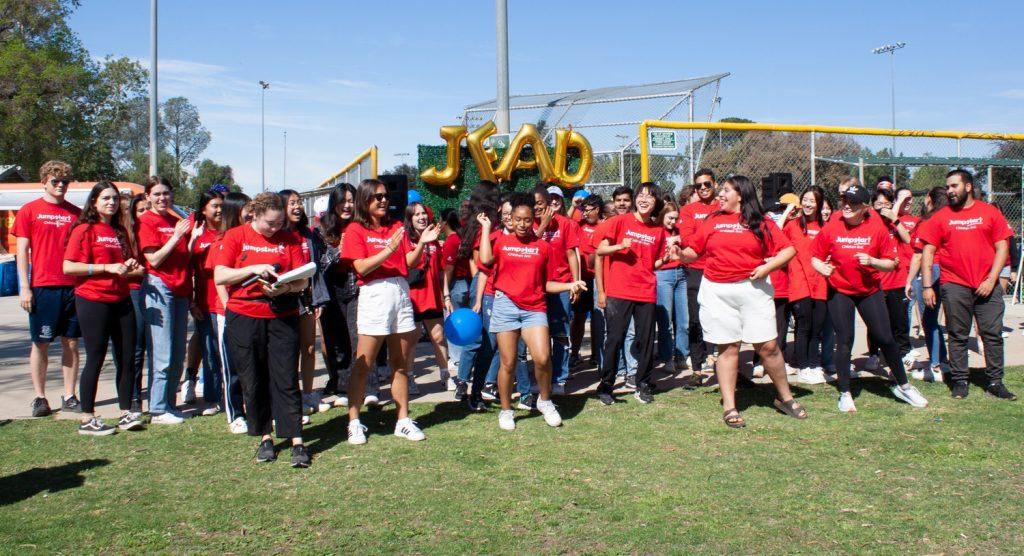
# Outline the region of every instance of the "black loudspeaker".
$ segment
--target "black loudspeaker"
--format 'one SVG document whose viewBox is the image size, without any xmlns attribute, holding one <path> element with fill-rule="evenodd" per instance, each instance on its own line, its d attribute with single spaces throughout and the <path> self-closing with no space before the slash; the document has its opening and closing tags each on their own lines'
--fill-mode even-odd
<svg viewBox="0 0 1024 556">
<path fill-rule="evenodd" d="M 385 184 L 389 197 L 389 208 L 388 213 L 391 218 L 399 220 L 404 220 L 406 207 L 408 203 L 408 176 L 403 174 L 395 175 L 384 174 L 386 175 L 379 175 L 377 179 Z"/>
<path fill-rule="evenodd" d="M 786 193 L 793 192 L 793 178 L 791 173 L 771 173 L 767 177 L 763 177 L 761 181 L 761 197 L 762 205 L 766 207 L 774 206 L 778 201 L 780 196 Z"/>
</svg>

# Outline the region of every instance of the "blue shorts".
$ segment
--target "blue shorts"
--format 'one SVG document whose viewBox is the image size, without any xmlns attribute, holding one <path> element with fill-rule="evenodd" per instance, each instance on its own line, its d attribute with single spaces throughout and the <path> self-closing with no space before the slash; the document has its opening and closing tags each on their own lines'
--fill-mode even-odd
<svg viewBox="0 0 1024 556">
<path fill-rule="evenodd" d="M 546 313 L 542 311 L 529 311 L 521 309 L 506 295 L 500 291 L 496 291 L 490 317 L 488 332 L 493 333 L 506 332 L 541 326 L 548 327 L 548 322 Z"/>
<path fill-rule="evenodd" d="M 57 337 L 72 338 L 79 338 L 81 334 L 76 314 L 74 288 L 69 286 L 62 286 L 50 287 L 32 287 L 33 299 L 33 308 L 29 315 L 29 321 L 31 340 L 35 343 L 50 343 Z"/>
</svg>

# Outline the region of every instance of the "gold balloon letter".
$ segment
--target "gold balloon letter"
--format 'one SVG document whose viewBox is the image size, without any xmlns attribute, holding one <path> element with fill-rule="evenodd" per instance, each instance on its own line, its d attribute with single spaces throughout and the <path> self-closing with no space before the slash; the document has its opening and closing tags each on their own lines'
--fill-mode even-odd
<svg viewBox="0 0 1024 556">
<path fill-rule="evenodd" d="M 440 136 L 446 140 L 447 150 L 446 167 L 441 170 L 431 167 L 421 172 L 421 178 L 428 184 L 439 186 L 451 185 L 458 177 L 461 165 L 460 148 L 461 141 L 467 134 L 467 128 L 463 126 L 442 126 L 440 130 Z"/>
<path fill-rule="evenodd" d="M 511 142 L 508 149 L 494 173 L 497 178 L 503 181 L 509 181 L 514 171 L 521 169 L 531 169 L 536 166 L 539 171 L 541 180 L 547 182 L 557 179 L 547 149 L 536 127 L 531 124 L 524 124 Z M 519 157 L 522 150 L 527 144 L 531 145 L 534 153 L 535 161 L 520 161 Z"/>
<path fill-rule="evenodd" d="M 557 129 L 554 153 L 554 171 L 557 176 L 557 182 L 564 187 L 570 187 L 585 184 L 589 177 L 592 169 L 593 155 L 591 146 L 584 136 L 572 130 Z M 568 174 L 568 152 L 569 147 L 574 147 L 579 151 L 580 159 L 580 166 L 574 174 Z"/>
<path fill-rule="evenodd" d="M 493 166 L 493 162 L 497 160 L 497 154 L 493 148 L 484 148 L 483 143 L 486 138 L 496 133 L 497 129 L 493 121 L 488 121 L 487 123 L 471 133 L 467 135 L 467 146 L 471 156 L 476 166 L 481 179 L 494 182 L 496 181 Z"/>
</svg>

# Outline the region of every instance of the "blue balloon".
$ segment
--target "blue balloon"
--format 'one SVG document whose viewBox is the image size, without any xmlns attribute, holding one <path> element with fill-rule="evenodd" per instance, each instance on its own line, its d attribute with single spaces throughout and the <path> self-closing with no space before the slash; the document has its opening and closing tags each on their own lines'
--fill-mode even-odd
<svg viewBox="0 0 1024 556">
<path fill-rule="evenodd" d="M 444 323 L 444 330 L 447 340 L 455 345 L 461 346 L 465 346 L 479 341 L 482 331 L 482 322 L 480 316 L 470 308 L 460 308 L 450 314 Z"/>
<path fill-rule="evenodd" d="M 419 191 L 413 190 L 408 190 L 407 195 L 407 204 L 419 203 L 423 202 L 422 196 Z"/>
</svg>

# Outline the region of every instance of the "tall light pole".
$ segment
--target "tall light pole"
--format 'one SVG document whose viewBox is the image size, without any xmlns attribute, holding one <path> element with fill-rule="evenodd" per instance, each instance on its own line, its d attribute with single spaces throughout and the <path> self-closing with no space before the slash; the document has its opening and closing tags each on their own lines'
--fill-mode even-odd
<svg viewBox="0 0 1024 556">
<path fill-rule="evenodd" d="M 497 57 L 497 88 L 495 121 L 498 134 L 510 134 L 509 95 L 508 33 L 507 12 L 507 0 L 496 0 L 496 35 Z"/>
<path fill-rule="evenodd" d="M 891 82 L 891 119 L 892 129 L 896 130 L 895 105 L 895 51 L 906 47 L 906 42 L 895 42 L 897 43 L 884 45 L 871 50 L 875 54 L 889 54 L 890 58 Z M 895 135 L 892 138 L 892 149 L 890 156 L 895 158 L 895 144 L 896 140 Z M 896 168 L 894 163 L 893 168 L 893 178 L 896 179 Z"/>
<path fill-rule="evenodd" d="M 149 167 L 149 176 L 157 176 L 158 168 L 158 122 L 157 79 L 157 54 L 158 36 L 157 32 L 158 12 L 158 0 L 151 0 L 151 65 L 150 74 L 149 139 L 150 162 Z"/>
<path fill-rule="evenodd" d="M 283 171 L 282 188 L 285 189 L 287 188 L 287 131 L 284 131 L 283 134 L 284 147 L 283 164 Z"/>
<path fill-rule="evenodd" d="M 266 192 L 265 179 L 265 113 L 264 109 L 265 91 L 271 85 L 265 81 L 261 80 L 257 83 L 261 86 L 261 191 Z"/>
</svg>

